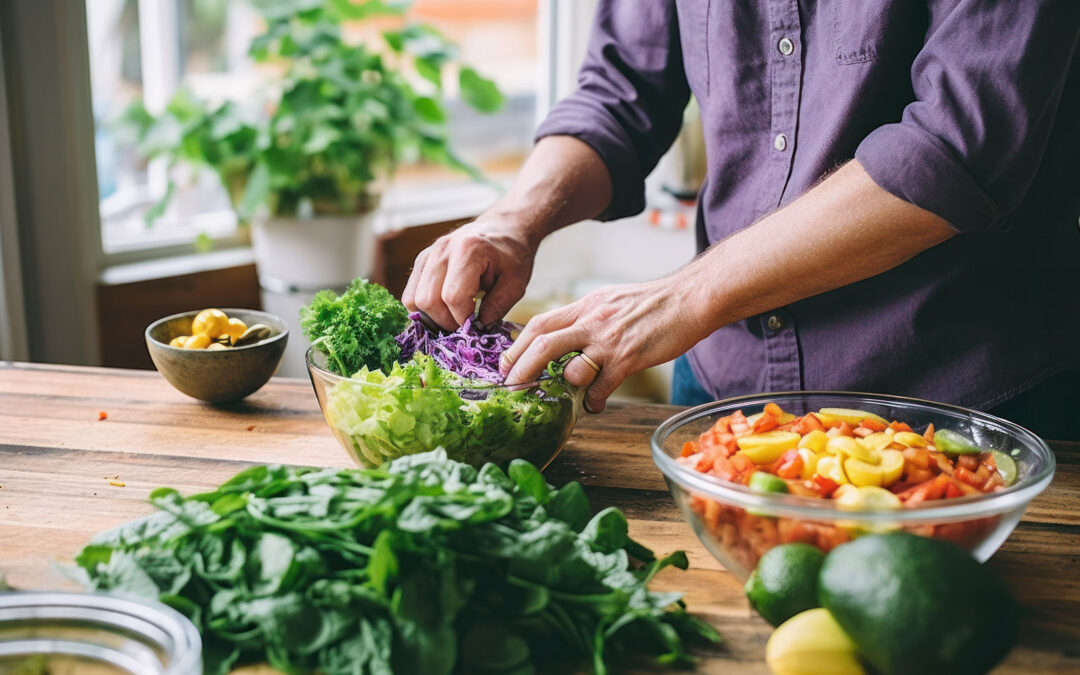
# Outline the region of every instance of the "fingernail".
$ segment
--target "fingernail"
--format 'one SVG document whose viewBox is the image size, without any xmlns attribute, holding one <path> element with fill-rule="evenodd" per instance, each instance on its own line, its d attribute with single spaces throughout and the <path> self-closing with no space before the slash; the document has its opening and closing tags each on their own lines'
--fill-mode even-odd
<svg viewBox="0 0 1080 675">
<path fill-rule="evenodd" d="M 500 355 L 499 366 L 499 370 L 500 374 L 504 376 L 508 374 L 511 369 L 513 364 L 510 361 L 505 352 Z"/>
</svg>

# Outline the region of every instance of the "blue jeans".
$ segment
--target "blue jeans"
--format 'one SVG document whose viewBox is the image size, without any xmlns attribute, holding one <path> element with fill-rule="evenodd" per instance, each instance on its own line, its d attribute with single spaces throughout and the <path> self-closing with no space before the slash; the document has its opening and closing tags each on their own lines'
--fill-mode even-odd
<svg viewBox="0 0 1080 675">
<path fill-rule="evenodd" d="M 687 357 L 684 355 L 677 358 L 674 364 L 671 398 L 671 404 L 685 406 L 694 406 L 713 401 L 716 399 L 702 387 L 696 378 L 691 368 Z"/>
</svg>

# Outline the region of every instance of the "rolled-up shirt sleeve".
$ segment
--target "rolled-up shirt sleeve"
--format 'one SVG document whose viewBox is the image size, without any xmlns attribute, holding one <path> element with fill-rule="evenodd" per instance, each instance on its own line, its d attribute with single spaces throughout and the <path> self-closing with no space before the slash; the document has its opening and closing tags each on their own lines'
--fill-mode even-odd
<svg viewBox="0 0 1080 675">
<path fill-rule="evenodd" d="M 553 135 L 569 135 L 584 141 L 601 157 L 609 172 L 613 185 L 613 201 L 597 219 L 608 220 L 634 215 L 644 209 L 644 180 L 674 140 L 681 126 L 683 111 L 689 99 L 689 89 L 683 67 L 675 0 L 601 0 L 598 5 L 584 62 L 579 73 L 577 90 L 554 106 L 536 132 L 536 140 Z"/>
<path fill-rule="evenodd" d="M 862 140 L 854 155 L 876 183 L 893 194 L 940 216 L 961 232 L 999 228 L 1025 196 L 1045 153 L 1070 67 L 1075 66 L 1080 26 L 1080 0 L 1024 0 L 1020 2 L 985 2 L 981 0 L 959 0 L 945 16 L 931 17 L 931 28 L 911 70 L 915 100 L 905 108 L 900 122 L 879 127 Z"/>
</svg>

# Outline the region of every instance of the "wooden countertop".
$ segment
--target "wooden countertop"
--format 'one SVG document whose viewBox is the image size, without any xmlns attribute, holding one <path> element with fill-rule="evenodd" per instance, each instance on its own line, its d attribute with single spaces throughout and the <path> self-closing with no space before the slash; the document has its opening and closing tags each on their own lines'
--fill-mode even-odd
<svg viewBox="0 0 1080 675">
<path fill-rule="evenodd" d="M 150 490 L 167 484 L 185 493 L 207 490 L 252 463 L 288 463 L 319 466 L 351 466 L 324 423 L 308 381 L 277 378 L 243 403 L 222 407 L 201 404 L 175 391 L 155 372 L 0 363 L 0 571 L 13 586 L 27 589 L 71 586 L 50 564 L 69 561 L 94 533 L 151 511 L 146 499 Z M 565 451 L 545 473 L 554 485 L 580 480 L 596 507 L 616 505 L 630 517 L 631 535 L 660 553 L 685 548 L 691 561 L 690 571 L 667 570 L 658 577 L 656 587 L 686 590 L 689 608 L 712 621 L 726 638 L 723 646 L 703 655 L 697 672 L 733 675 L 768 672 L 762 657 L 771 628 L 748 608 L 740 584 L 706 552 L 683 521 L 648 453 L 648 439 L 655 426 L 677 409 L 667 406 L 611 405 L 607 413 L 582 419 Z M 1024 611 L 1022 641 L 997 673 L 1080 673 L 1080 443 L 1051 443 L 1058 455 L 1058 472 L 1049 489 L 1032 503 L 1021 523 L 989 564 L 1009 582 Z M 124 487 L 111 486 L 107 479 L 118 476 Z"/>
</svg>

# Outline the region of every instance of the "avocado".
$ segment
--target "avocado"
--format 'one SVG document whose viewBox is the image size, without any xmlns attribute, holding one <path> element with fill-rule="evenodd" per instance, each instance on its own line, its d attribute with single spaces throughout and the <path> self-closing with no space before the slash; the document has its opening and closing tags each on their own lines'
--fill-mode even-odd
<svg viewBox="0 0 1080 675">
<path fill-rule="evenodd" d="M 1016 641 L 1018 626 L 1018 607 L 1001 582 L 964 550 L 950 543 L 901 532 L 866 536 L 836 548 L 825 558 L 819 578 L 819 599 L 857 644 L 861 656 L 882 675 L 982 675 L 1003 659 Z"/>
</svg>

